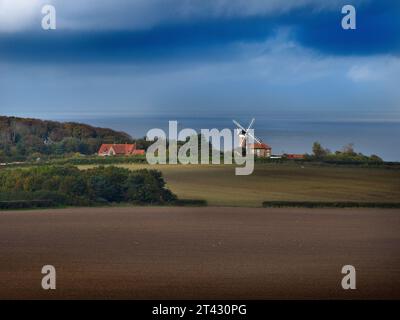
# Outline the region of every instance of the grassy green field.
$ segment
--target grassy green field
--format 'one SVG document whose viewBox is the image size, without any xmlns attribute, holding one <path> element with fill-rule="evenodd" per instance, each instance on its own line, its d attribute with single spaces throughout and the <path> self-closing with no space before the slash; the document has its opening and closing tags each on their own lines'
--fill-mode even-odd
<svg viewBox="0 0 400 320">
<path fill-rule="evenodd" d="M 158 169 L 162 171 L 167 182 L 167 186 L 182 199 L 202 199 L 207 200 L 209 205 L 218 206 L 239 206 L 260 207 L 263 201 L 279 200 L 286 201 L 349 201 L 372 202 L 400 202 L 400 170 L 393 170 L 381 168 L 344 167 L 286 164 L 257 164 L 254 173 L 249 176 L 236 176 L 234 172 L 235 167 L 230 165 L 175 165 L 155 166 L 135 164 L 127 164 L 119 166 L 134 170 L 144 168 Z M 83 169 L 94 166 L 79 166 Z"/>
</svg>

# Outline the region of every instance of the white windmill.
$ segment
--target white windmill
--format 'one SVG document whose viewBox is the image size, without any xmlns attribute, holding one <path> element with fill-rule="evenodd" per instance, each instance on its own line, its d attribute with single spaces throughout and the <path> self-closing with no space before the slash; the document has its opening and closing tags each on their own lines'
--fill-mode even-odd
<svg viewBox="0 0 400 320">
<path fill-rule="evenodd" d="M 251 133 L 251 128 L 254 123 L 255 119 L 253 118 L 250 123 L 247 129 L 246 129 L 239 123 L 235 120 L 233 120 L 233 122 L 237 127 L 236 131 L 239 137 L 239 147 L 242 148 L 242 151 L 246 150 L 247 146 L 247 141 L 250 136 L 256 142 L 261 144 L 261 140 Z"/>
</svg>

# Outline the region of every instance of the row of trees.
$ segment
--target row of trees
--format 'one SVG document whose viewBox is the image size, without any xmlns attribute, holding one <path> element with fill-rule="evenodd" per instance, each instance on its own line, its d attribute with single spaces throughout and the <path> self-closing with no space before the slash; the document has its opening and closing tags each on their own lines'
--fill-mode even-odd
<svg viewBox="0 0 400 320">
<path fill-rule="evenodd" d="M 112 166 L 108 167 L 102 166 L 83 171 L 73 166 L 40 166 L 27 169 L 1 170 L 0 175 L 0 200 L 4 201 L 17 200 L 52 200 L 55 204 L 76 205 L 88 205 L 100 203 L 118 203 L 123 202 L 153 204 L 161 204 L 176 201 L 176 196 L 166 188 L 161 172 L 154 170 L 143 170 L 133 171 Z"/>
<path fill-rule="evenodd" d="M 354 144 L 351 143 L 344 146 L 342 150 L 333 152 L 328 149 L 323 147 L 319 142 L 314 142 L 312 149 L 313 153 L 312 155 L 307 155 L 306 159 L 307 158 L 311 160 L 336 161 L 359 162 L 374 162 L 379 163 L 384 161 L 378 156 L 376 155 L 367 156 L 361 153 L 356 152 L 354 148 Z"/>
</svg>

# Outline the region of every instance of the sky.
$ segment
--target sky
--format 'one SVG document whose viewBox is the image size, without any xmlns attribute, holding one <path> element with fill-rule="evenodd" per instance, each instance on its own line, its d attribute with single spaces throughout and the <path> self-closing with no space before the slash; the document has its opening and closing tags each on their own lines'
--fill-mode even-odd
<svg viewBox="0 0 400 320">
<path fill-rule="evenodd" d="M 26 0 L 0 0 L 0 114 L 37 117 L 50 119 L 59 117 L 116 116 L 229 117 L 255 116 L 309 119 L 315 120 L 400 121 L 400 1 L 394 0 L 285 0 Z M 41 9 L 46 3 L 56 7 L 57 30 L 41 30 Z M 357 30 L 343 30 L 341 9 L 344 4 L 353 4 L 357 13 Z"/>
</svg>

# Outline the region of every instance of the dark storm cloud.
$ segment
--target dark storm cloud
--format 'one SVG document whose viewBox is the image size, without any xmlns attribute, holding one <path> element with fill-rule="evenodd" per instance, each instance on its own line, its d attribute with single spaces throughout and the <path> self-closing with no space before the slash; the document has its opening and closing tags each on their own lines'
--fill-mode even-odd
<svg viewBox="0 0 400 320">
<path fill-rule="evenodd" d="M 191 22 L 167 23 L 144 30 L 105 30 L 97 31 L 79 30 L 67 31 L 63 30 L 49 31 L 0 33 L 0 61 L 5 62 L 30 63 L 94 63 L 98 62 L 117 63 L 135 62 L 139 63 L 172 60 L 220 60 L 229 59 L 236 54 L 233 44 L 261 42 L 272 36 L 278 28 L 288 27 L 292 30 L 291 38 L 303 46 L 328 55 L 360 55 L 389 54 L 398 55 L 400 51 L 400 25 L 399 14 L 400 3 L 392 0 L 366 2 L 357 6 L 357 30 L 342 30 L 341 25 L 342 14 L 339 7 L 335 10 L 314 10 L 309 5 L 275 15 L 259 16 L 204 18 Z"/>
</svg>

